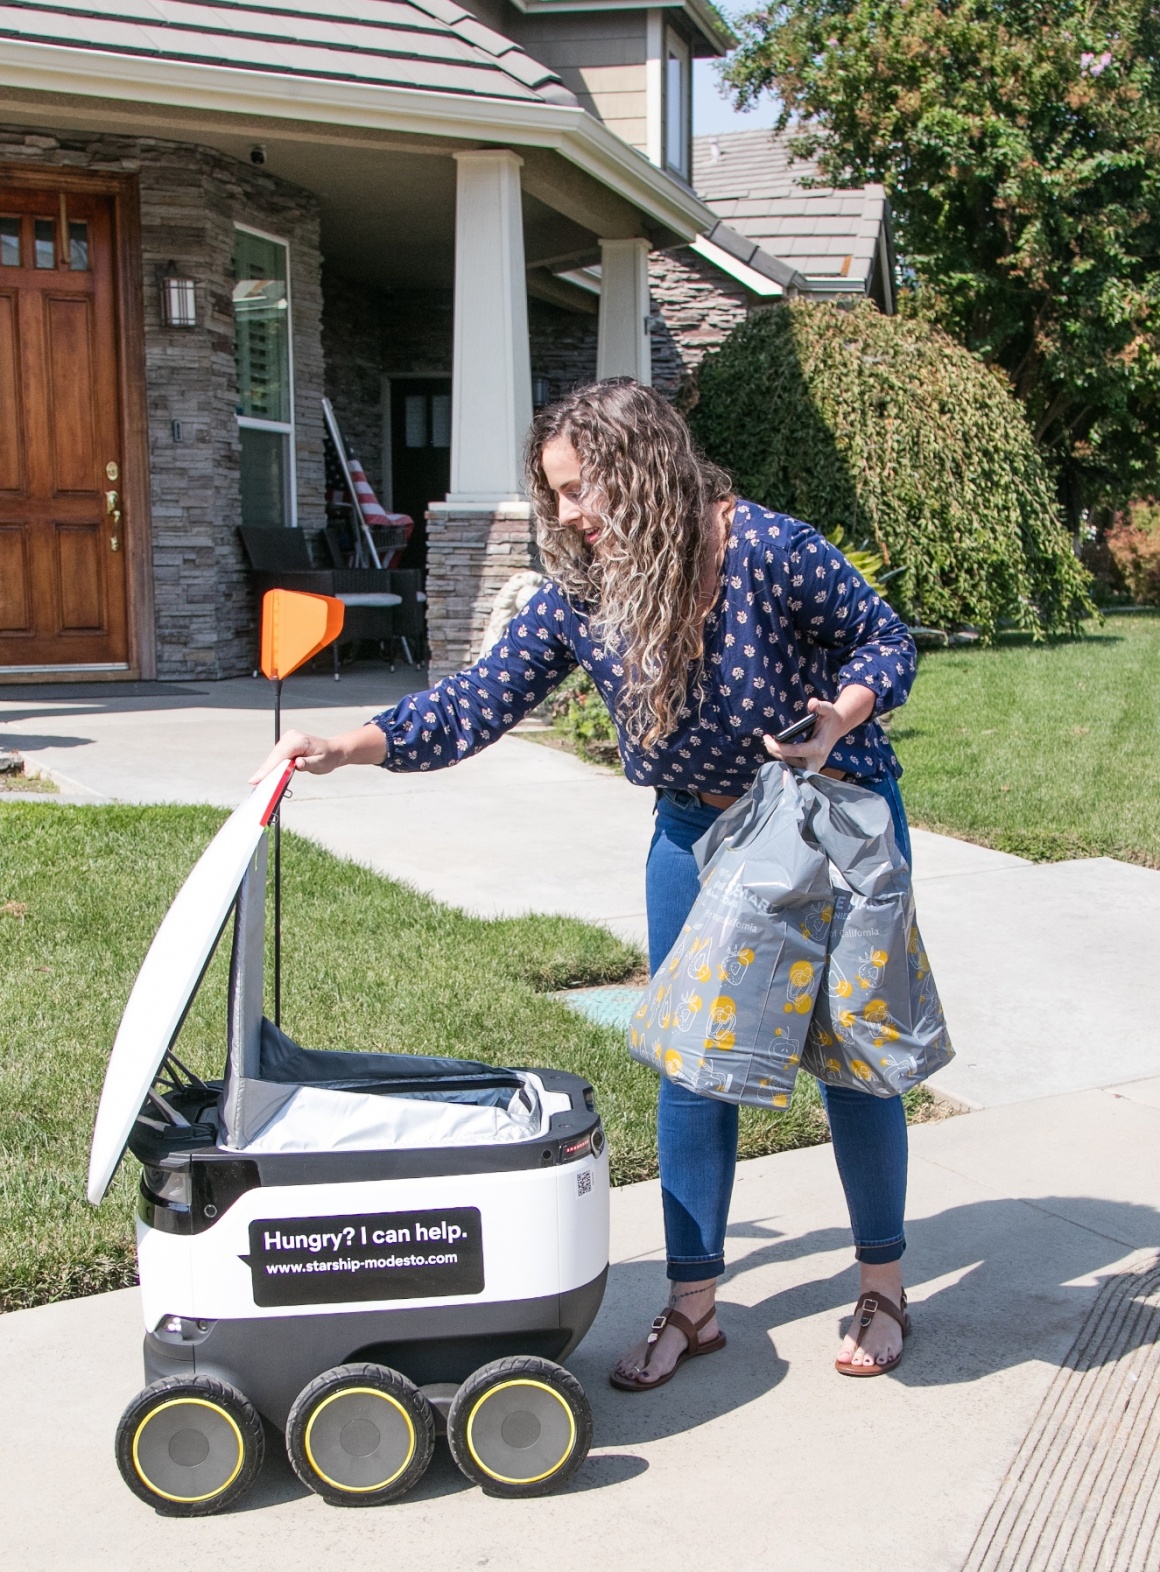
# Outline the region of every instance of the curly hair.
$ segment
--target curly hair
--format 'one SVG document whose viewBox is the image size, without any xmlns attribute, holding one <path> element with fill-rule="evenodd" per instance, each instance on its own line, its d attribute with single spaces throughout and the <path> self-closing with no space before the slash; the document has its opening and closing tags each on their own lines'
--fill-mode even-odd
<svg viewBox="0 0 1160 1572">
<path fill-rule="evenodd" d="M 625 673 L 616 715 L 632 740 L 649 751 L 674 731 L 700 673 L 704 616 L 700 589 L 714 566 L 718 542 L 710 524 L 713 506 L 733 496 L 729 475 L 698 453 L 684 419 L 661 395 L 630 378 L 612 378 L 581 387 L 540 411 L 532 422 L 526 448 L 527 486 L 535 509 L 537 541 L 545 569 L 572 603 L 586 607 L 595 637 L 618 656 Z M 582 481 L 592 498 L 587 508 L 601 523 L 601 549 L 597 556 L 576 528 L 560 524 L 555 496 L 543 470 L 544 445 L 561 436 L 571 442 L 580 459 Z"/>
</svg>

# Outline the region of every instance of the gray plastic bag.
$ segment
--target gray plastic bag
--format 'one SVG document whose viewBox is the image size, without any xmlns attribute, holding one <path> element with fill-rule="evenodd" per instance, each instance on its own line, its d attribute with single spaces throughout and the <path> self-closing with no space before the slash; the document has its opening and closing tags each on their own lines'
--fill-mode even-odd
<svg viewBox="0 0 1160 1572">
<path fill-rule="evenodd" d="M 801 1065 L 827 1084 L 851 1087 L 885 1097 L 897 1095 L 934 1073 L 954 1057 L 940 1002 L 917 925 L 910 872 L 895 840 L 889 805 L 880 795 L 848 782 L 811 774 L 807 779 L 816 801 L 808 822 L 814 838 L 829 857 L 835 878 L 834 907 L 824 981 L 815 1008 Z"/>
<path fill-rule="evenodd" d="M 799 1065 L 830 1084 L 850 1086 L 881 1096 L 894 1096 L 937 1070 L 954 1055 L 916 924 L 909 869 L 896 844 L 889 805 L 878 793 L 772 762 L 761 770 L 752 789 L 720 817 L 694 848 L 703 886 L 682 933 L 652 980 L 628 1029 L 630 1055 L 691 1090 L 727 1101 L 780 1109 L 788 1106 Z"/>
<path fill-rule="evenodd" d="M 763 769 L 751 791 L 725 812 L 694 849 L 701 867 L 701 892 L 677 941 L 654 976 L 629 1027 L 629 1050 L 634 1058 L 692 1090 L 729 1101 L 784 1109 L 788 1105 L 823 971 L 833 907 L 828 859 L 805 828 L 814 801 L 791 771 Z"/>
</svg>

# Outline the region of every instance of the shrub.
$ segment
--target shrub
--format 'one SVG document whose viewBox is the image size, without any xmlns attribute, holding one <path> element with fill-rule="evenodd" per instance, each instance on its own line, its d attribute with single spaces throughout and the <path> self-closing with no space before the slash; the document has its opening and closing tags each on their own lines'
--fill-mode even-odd
<svg viewBox="0 0 1160 1572">
<path fill-rule="evenodd" d="M 582 669 L 577 669 L 559 686 L 547 701 L 547 713 L 559 730 L 572 741 L 578 753 L 591 762 L 613 765 L 620 760 L 616 730 L 605 704 L 590 675 Z"/>
<path fill-rule="evenodd" d="M 1160 502 L 1153 500 L 1133 504 L 1119 516 L 1105 536 L 1108 551 L 1127 587 L 1133 602 L 1139 605 L 1160 605 Z"/>
<path fill-rule="evenodd" d="M 700 365 L 689 420 L 707 454 L 730 471 L 742 496 L 803 518 L 829 536 L 843 528 L 854 542 L 869 538 L 891 570 L 890 599 L 911 621 L 944 628 L 971 626 L 990 639 L 1002 618 L 1036 638 L 1055 632 L 1073 632 L 1092 610 L 1086 574 L 1058 517 L 1052 485 L 1019 406 L 999 377 L 938 329 L 914 319 L 882 316 L 869 302 L 850 307 L 791 300 L 756 312 Z"/>
</svg>

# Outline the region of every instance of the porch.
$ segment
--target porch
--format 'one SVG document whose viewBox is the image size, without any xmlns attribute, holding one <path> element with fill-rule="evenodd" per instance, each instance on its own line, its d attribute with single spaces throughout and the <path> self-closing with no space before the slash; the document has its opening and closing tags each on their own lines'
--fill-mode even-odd
<svg viewBox="0 0 1160 1572">
<path fill-rule="evenodd" d="M 17 190 L 58 218 L 87 192 L 110 204 L 109 291 L 116 304 L 112 416 L 94 437 L 95 394 L 76 403 L 74 425 L 60 440 L 91 448 L 85 570 L 94 589 L 75 628 L 61 613 L 61 584 L 77 572 L 62 560 L 54 526 L 5 538 L 24 588 L 0 609 L 0 678 L 39 681 L 73 677 L 220 678 L 253 668 L 257 612 L 236 529 L 243 521 L 319 530 L 327 521 L 322 399 L 327 394 L 383 505 L 417 518 L 406 564 L 426 569 L 432 671 L 452 670 L 473 654 L 499 584 L 535 558 L 520 452 L 534 405 L 591 376 L 626 374 L 650 381 L 648 251 L 694 238 L 709 218 L 694 194 L 583 111 L 555 76 L 502 38 L 462 18 L 444 26 L 424 12 L 423 28 L 456 36 L 455 91 L 424 91 L 383 81 L 330 80 L 318 49 L 300 73 L 188 65 L 177 33 L 165 36 L 171 59 L 94 52 L 96 45 L 25 46 L 19 87 L 0 62 L 0 197 Z M 107 464 L 118 468 L 116 547 L 105 506 Z M 54 256 L 54 287 L 71 283 L 66 250 Z M 1 270 L 17 301 L 26 278 Z M 175 288 L 189 303 L 184 315 L 170 310 Z M 600 263 L 600 294 L 584 270 Z"/>
</svg>

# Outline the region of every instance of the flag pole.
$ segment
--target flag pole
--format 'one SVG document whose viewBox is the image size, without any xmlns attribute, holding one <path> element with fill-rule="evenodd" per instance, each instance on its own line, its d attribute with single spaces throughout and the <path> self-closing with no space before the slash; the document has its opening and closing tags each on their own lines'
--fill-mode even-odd
<svg viewBox="0 0 1160 1572">
<path fill-rule="evenodd" d="M 274 815 L 274 1025 L 280 1028 L 281 992 L 281 845 L 280 828 L 281 802 Z M 274 714 L 274 741 L 276 747 L 280 740 L 281 720 L 281 699 L 283 678 L 277 677 L 274 684 L 275 705 Z"/>
</svg>

